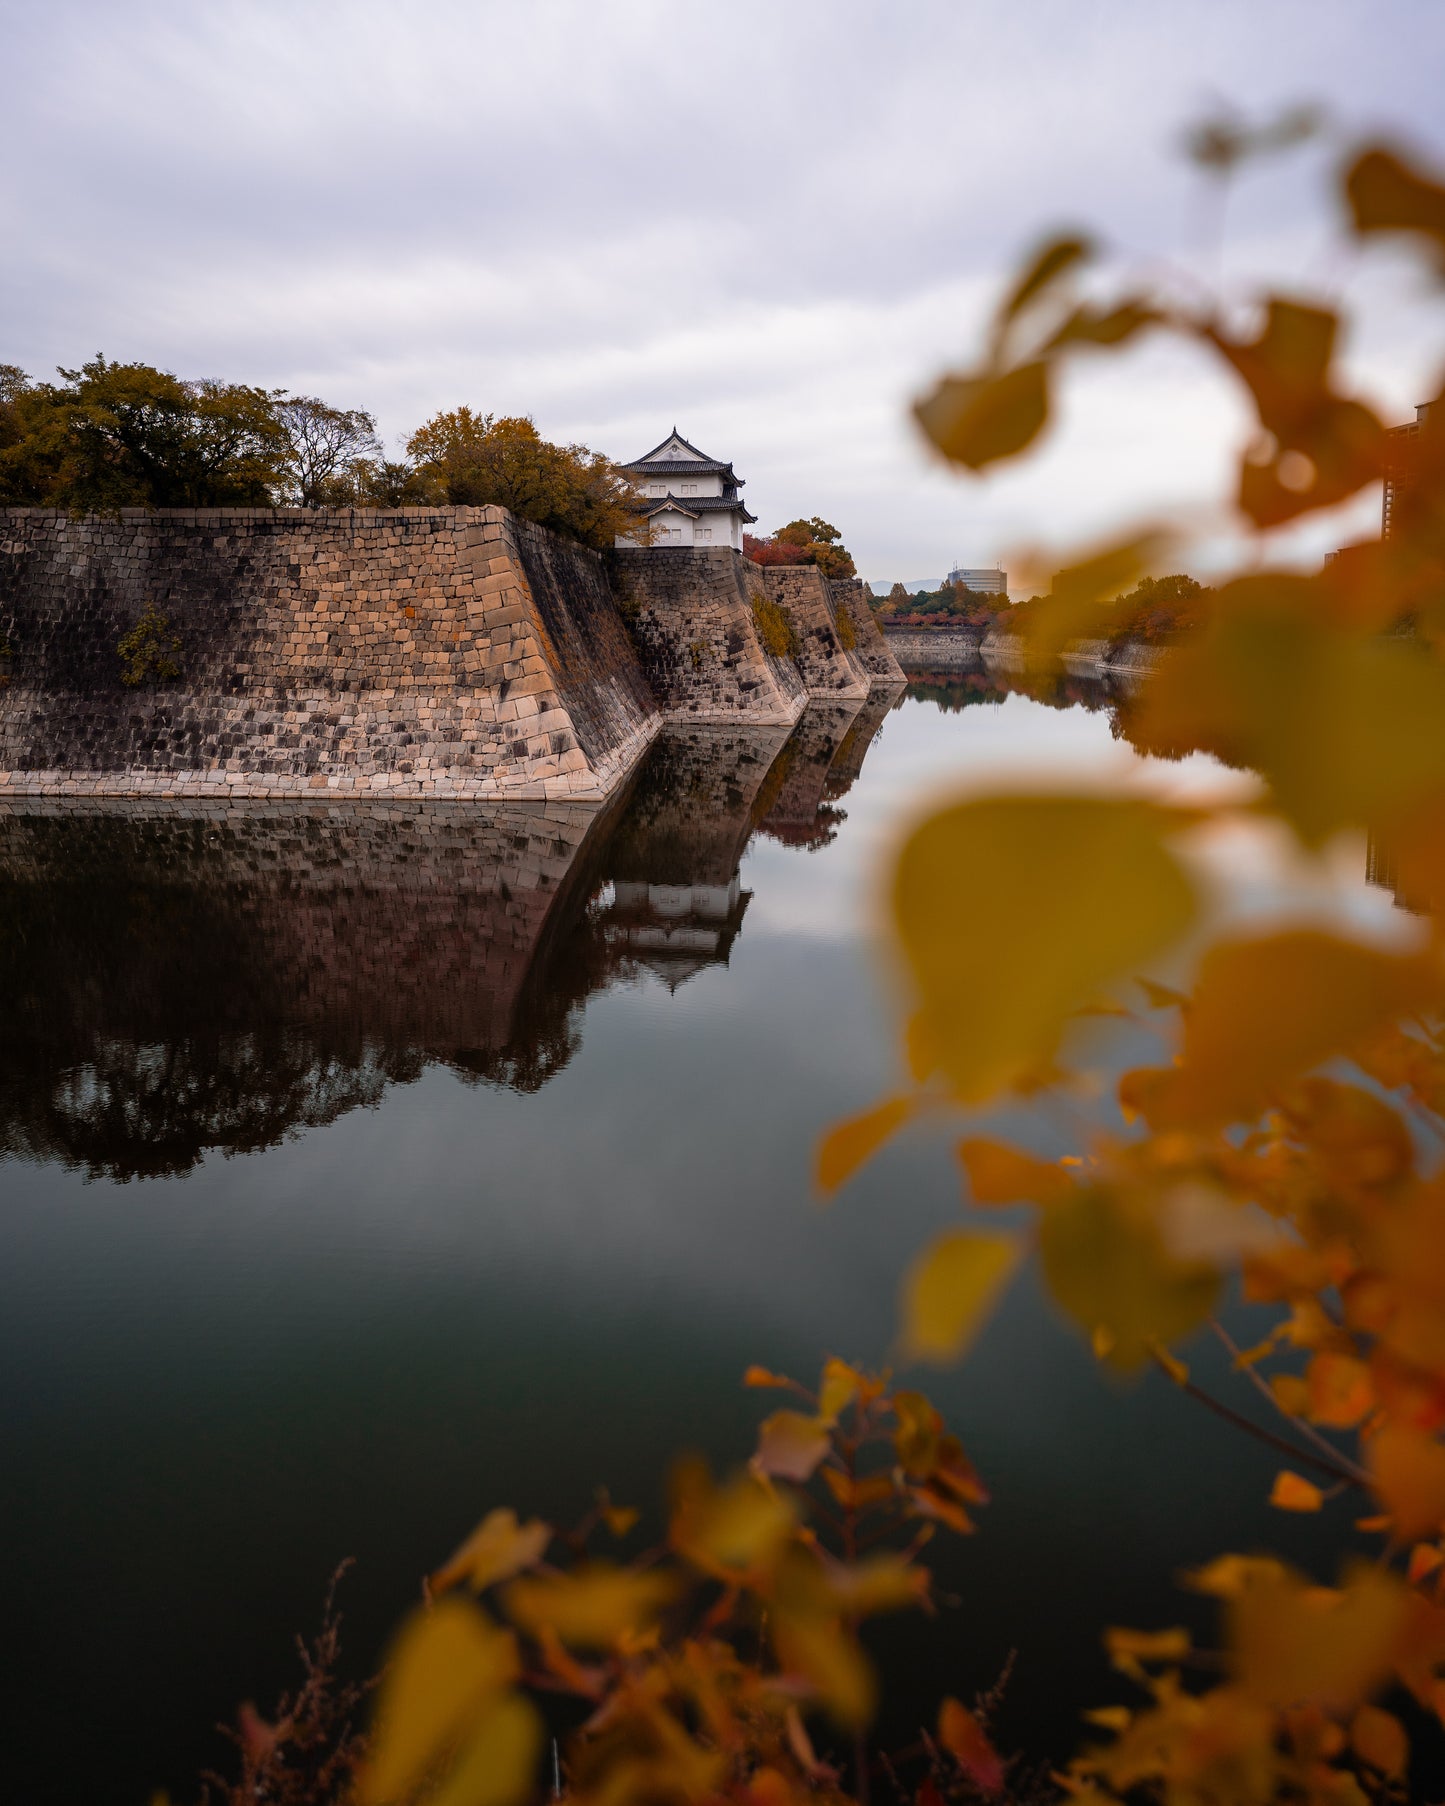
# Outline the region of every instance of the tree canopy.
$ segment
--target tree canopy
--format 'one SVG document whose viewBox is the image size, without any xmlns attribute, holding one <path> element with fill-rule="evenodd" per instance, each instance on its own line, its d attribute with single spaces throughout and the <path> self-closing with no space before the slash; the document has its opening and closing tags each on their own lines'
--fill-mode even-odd
<svg viewBox="0 0 1445 1806">
<path fill-rule="evenodd" d="M 411 436 L 406 447 L 421 481 L 440 500 L 456 505 L 496 505 L 602 550 L 611 546 L 618 535 L 636 535 L 641 521 L 641 501 L 632 484 L 609 459 L 579 444 L 563 446 L 544 440 L 530 418 L 477 414 L 468 406 L 436 414 Z"/>
<path fill-rule="evenodd" d="M 60 382 L 32 382 L 20 366 L 0 363 L 0 505 L 57 507 L 76 512 L 105 512 L 124 507 L 497 505 L 602 550 L 641 531 L 641 501 L 629 480 L 608 458 L 579 444 L 559 445 L 544 439 L 530 418 L 481 414 L 466 406 L 439 413 L 411 434 L 405 459 L 388 460 L 370 412 L 244 384 L 186 379 L 146 364 L 113 362 L 99 354 L 77 370 L 59 370 Z"/>
<path fill-rule="evenodd" d="M 744 534 L 743 554 L 754 562 L 765 565 L 788 565 L 815 564 L 830 580 L 856 577 L 856 564 L 842 543 L 840 530 L 818 517 L 796 519 L 775 531 L 768 539 Z"/>
</svg>

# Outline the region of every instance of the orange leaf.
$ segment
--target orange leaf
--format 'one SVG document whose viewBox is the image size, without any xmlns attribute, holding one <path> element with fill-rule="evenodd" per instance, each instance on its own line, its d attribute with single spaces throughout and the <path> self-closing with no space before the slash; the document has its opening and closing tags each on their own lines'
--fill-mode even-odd
<svg viewBox="0 0 1445 1806">
<path fill-rule="evenodd" d="M 1346 175 L 1345 187 L 1356 232 L 1405 231 L 1417 233 L 1435 241 L 1437 252 L 1445 251 L 1445 189 L 1419 174 L 1390 149 L 1375 145 L 1361 154 Z"/>
<path fill-rule="evenodd" d="M 785 1376 L 778 1375 L 759 1365 L 750 1365 L 745 1371 L 743 1383 L 746 1387 L 757 1388 L 788 1388 L 792 1382 Z"/>
<path fill-rule="evenodd" d="M 1315 1512 L 1321 1509 L 1323 1502 L 1323 1494 L 1320 1488 L 1290 1470 L 1281 1470 L 1276 1477 L 1269 1502 L 1278 1509 L 1295 1512 Z"/>
<path fill-rule="evenodd" d="M 1350 1741 L 1355 1754 L 1370 1767 L 1391 1778 L 1403 1776 L 1409 1757 L 1409 1742 L 1403 1727 L 1392 1714 L 1369 1704 L 1360 1707 L 1350 1726 Z"/>
<path fill-rule="evenodd" d="M 1002 1789 L 1004 1778 L 1003 1764 L 976 1716 L 954 1698 L 946 1697 L 940 1707 L 937 1730 L 938 1742 L 948 1750 L 971 1781 L 985 1793 L 996 1793 Z"/>
<path fill-rule="evenodd" d="M 909 1097 L 894 1097 L 886 1100 L 866 1111 L 831 1128 L 819 1142 L 816 1159 L 816 1180 L 821 1189 L 829 1194 L 835 1191 L 897 1132 L 913 1113 L 916 1103 Z"/>
<path fill-rule="evenodd" d="M 1333 1428 L 1352 1428 L 1364 1418 L 1374 1405 L 1374 1391 L 1366 1365 L 1352 1356 L 1325 1351 L 1315 1355 L 1308 1370 L 1309 1416 L 1313 1422 Z"/>
<path fill-rule="evenodd" d="M 1039 1159 L 1008 1144 L 985 1138 L 966 1138 L 958 1143 L 957 1152 L 968 1178 L 972 1201 L 978 1205 L 1012 1204 L 1018 1202 L 1048 1203 L 1071 1193 L 1073 1184 L 1059 1166 Z"/>
<path fill-rule="evenodd" d="M 1395 1535 L 1407 1542 L 1435 1532 L 1445 1520 L 1445 1447 L 1432 1438 L 1403 1425 L 1389 1424 L 1374 1437 L 1368 1450 L 1373 1489 L 1394 1520 Z"/>
</svg>

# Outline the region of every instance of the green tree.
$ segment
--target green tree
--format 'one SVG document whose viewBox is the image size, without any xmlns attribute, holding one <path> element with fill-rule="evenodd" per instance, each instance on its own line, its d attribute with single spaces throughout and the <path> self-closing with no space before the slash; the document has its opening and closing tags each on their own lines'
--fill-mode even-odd
<svg viewBox="0 0 1445 1806">
<path fill-rule="evenodd" d="M 412 435 L 406 446 L 421 479 L 435 488 L 438 499 L 452 505 L 496 505 L 599 549 L 609 549 L 617 536 L 636 534 L 641 518 L 641 501 L 628 479 L 604 456 L 578 444 L 560 446 L 543 439 L 530 418 L 481 415 L 465 406 L 435 415 Z"/>
<path fill-rule="evenodd" d="M 173 507 L 264 506 L 273 500 L 285 483 L 290 442 L 276 412 L 276 395 L 251 386 L 210 381 L 187 381 L 148 365 L 113 363 L 100 354 L 78 370 L 60 370 L 65 385 L 31 384 L 12 366 L 6 366 L 0 389 L 0 499 L 86 511 L 133 506 Z"/>
</svg>

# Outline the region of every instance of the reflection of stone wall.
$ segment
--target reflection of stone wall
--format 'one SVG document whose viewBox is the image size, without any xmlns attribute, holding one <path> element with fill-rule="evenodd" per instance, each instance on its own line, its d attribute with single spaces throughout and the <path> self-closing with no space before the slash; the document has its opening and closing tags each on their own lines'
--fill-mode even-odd
<svg viewBox="0 0 1445 1806">
<path fill-rule="evenodd" d="M 750 835 L 775 798 L 774 772 L 791 731 L 787 725 L 771 729 L 699 725 L 668 727 L 655 744 L 603 856 L 609 879 L 653 884 L 728 885 L 736 873 Z"/>
<path fill-rule="evenodd" d="M 843 816 L 824 799 L 829 772 L 863 706 L 853 702 L 835 703 L 811 700 L 778 762 L 786 771 L 773 803 L 759 823 L 759 831 L 782 843 L 814 849 L 831 843 Z"/>
<path fill-rule="evenodd" d="M 619 604 L 641 653 L 643 665 L 661 705 L 671 716 L 704 722 L 748 721 L 791 724 L 801 711 L 805 698 L 804 683 L 791 659 L 769 655 L 760 640 L 750 600 L 751 588 L 760 588 L 758 568 L 729 548 L 658 547 L 615 552 Z"/>
<path fill-rule="evenodd" d="M 0 813 L 0 994 L 6 996 L 6 1033 L 0 1046 L 1 1149 L 44 1151 L 116 1172 L 185 1169 L 207 1146 L 261 1147 L 292 1129 L 370 1100 L 387 1079 L 413 1077 L 428 1060 L 520 1085 L 539 1083 L 569 1055 L 570 990 L 538 1008 L 537 970 L 588 870 L 579 855 L 598 814 L 582 804 L 517 802 L 485 814 L 449 804 L 150 806 L 143 812 L 55 802 Z"/>
<path fill-rule="evenodd" d="M 888 714 L 900 706 L 907 693 L 906 685 L 899 684 L 877 688 L 853 719 L 828 771 L 824 788 L 825 801 L 836 801 L 842 798 L 860 775 L 864 761 Z"/>
<path fill-rule="evenodd" d="M 393 510 L 125 510 L 115 519 L 24 509 L 0 512 L 0 631 L 13 649 L 8 684 L 0 692 L 0 795 L 42 793 L 293 796 L 327 792 L 420 796 L 606 796 L 655 730 L 655 704 L 616 609 L 600 557 L 494 507 Z M 150 603 L 167 618 L 180 678 L 125 687 L 118 645 Z"/>
</svg>

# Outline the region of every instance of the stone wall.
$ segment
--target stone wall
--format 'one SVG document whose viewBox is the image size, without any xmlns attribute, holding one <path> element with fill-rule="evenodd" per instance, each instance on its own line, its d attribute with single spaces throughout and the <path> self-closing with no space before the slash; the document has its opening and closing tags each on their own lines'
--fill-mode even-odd
<svg viewBox="0 0 1445 1806">
<path fill-rule="evenodd" d="M 860 578 L 830 580 L 828 585 L 836 619 L 840 610 L 846 610 L 854 628 L 855 640 L 853 654 L 875 683 L 892 684 L 905 682 L 904 674 L 876 618 L 871 605 L 872 590 Z"/>
<path fill-rule="evenodd" d="M 766 595 L 757 567 L 729 548 L 658 547 L 618 550 L 614 555 L 617 600 L 640 654 L 644 669 L 662 708 L 674 719 L 701 722 L 793 723 L 805 704 L 807 688 L 792 658 L 770 654 L 762 643 L 752 604 L 752 594 Z"/>
<path fill-rule="evenodd" d="M 0 512 L 0 637 L 10 650 L 0 674 L 0 794 L 51 794 L 286 797 L 336 791 L 348 795 L 604 798 L 657 731 L 656 704 L 615 605 L 600 557 L 493 507 L 394 510 L 124 510 L 114 519 L 27 509 Z M 180 676 L 124 685 L 119 644 L 150 603 L 164 615 Z"/>
<path fill-rule="evenodd" d="M 840 641 L 829 583 L 815 566 L 757 566 L 747 564 L 747 582 L 761 586 L 766 594 L 783 608 L 792 622 L 797 643 L 794 659 L 810 697 L 827 696 L 837 699 L 865 700 L 870 686 L 870 676 L 865 666 Z"/>
<path fill-rule="evenodd" d="M 935 671 L 948 668 L 971 666 L 979 662 L 980 642 L 977 635 L 957 630 L 941 629 L 909 630 L 886 630 L 884 636 L 903 676 L 909 671 Z"/>
</svg>

